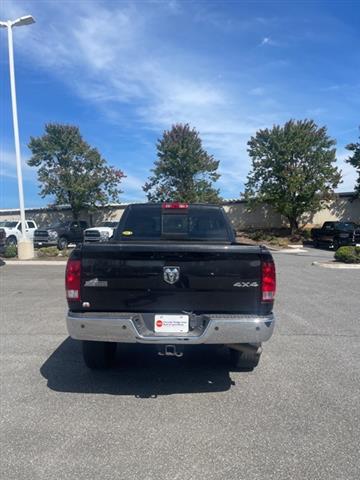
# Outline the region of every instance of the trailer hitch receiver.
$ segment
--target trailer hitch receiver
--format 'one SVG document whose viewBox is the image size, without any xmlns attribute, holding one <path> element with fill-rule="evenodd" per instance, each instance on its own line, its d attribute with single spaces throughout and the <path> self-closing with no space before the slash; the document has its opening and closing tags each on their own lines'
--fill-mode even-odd
<svg viewBox="0 0 360 480">
<path fill-rule="evenodd" d="M 179 350 L 176 345 L 164 345 L 164 349 L 160 347 L 158 353 L 161 356 L 169 356 L 182 357 L 183 355 L 183 349 Z"/>
</svg>

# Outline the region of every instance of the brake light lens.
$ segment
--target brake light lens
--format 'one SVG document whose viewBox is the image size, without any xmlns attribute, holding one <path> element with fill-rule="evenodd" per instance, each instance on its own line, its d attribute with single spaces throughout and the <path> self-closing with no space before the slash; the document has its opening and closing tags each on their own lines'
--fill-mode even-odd
<svg viewBox="0 0 360 480">
<path fill-rule="evenodd" d="M 170 203 L 163 203 L 162 206 L 163 209 L 187 209 L 189 206 L 189 204 L 185 203 L 176 202 L 172 202 Z"/>
<path fill-rule="evenodd" d="M 67 264 L 65 277 L 66 293 L 67 299 L 72 300 L 80 301 L 81 274 L 81 260 L 72 260 L 70 259 Z"/>
<path fill-rule="evenodd" d="M 270 302 L 274 301 L 276 289 L 276 274 L 275 265 L 273 261 L 267 262 L 262 263 L 262 302 Z"/>
</svg>

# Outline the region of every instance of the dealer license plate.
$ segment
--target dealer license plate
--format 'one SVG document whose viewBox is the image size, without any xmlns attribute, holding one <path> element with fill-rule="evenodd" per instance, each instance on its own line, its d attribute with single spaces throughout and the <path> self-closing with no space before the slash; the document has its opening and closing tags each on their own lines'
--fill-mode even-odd
<svg viewBox="0 0 360 480">
<path fill-rule="evenodd" d="M 160 333 L 187 333 L 189 330 L 189 315 L 155 315 L 155 319 L 154 326 L 155 332 Z"/>
</svg>

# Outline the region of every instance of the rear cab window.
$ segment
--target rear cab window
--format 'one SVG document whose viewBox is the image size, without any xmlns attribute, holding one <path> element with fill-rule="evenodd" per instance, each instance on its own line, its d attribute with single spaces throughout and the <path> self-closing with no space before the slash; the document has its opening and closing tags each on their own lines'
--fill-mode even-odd
<svg viewBox="0 0 360 480">
<path fill-rule="evenodd" d="M 115 237 L 118 240 L 139 240 L 177 240 L 200 241 L 212 241 L 227 242 L 232 241 L 231 229 L 222 209 L 215 206 L 188 205 L 182 204 L 180 208 L 170 208 L 160 205 L 135 205 L 131 206 L 125 214 L 118 227 Z"/>
</svg>

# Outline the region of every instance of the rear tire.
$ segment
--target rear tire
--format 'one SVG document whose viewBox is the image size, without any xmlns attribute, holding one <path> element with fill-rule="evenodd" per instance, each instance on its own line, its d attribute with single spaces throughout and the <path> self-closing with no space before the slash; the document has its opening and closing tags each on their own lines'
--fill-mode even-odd
<svg viewBox="0 0 360 480">
<path fill-rule="evenodd" d="M 116 348 L 117 344 L 113 342 L 86 341 L 85 341 L 83 341 L 82 346 L 83 358 L 86 365 L 89 369 L 103 369 L 111 367 L 114 363 L 116 354 Z"/>
<path fill-rule="evenodd" d="M 313 243 L 313 247 L 315 248 L 319 248 L 319 242 L 316 240 L 314 240 Z"/>
<path fill-rule="evenodd" d="M 234 349 L 230 349 L 230 360 L 233 367 L 240 370 L 251 371 L 257 366 L 260 360 L 261 353 L 256 353 L 256 351 L 252 352 L 250 351 L 246 351 L 242 352 Z"/>
</svg>

